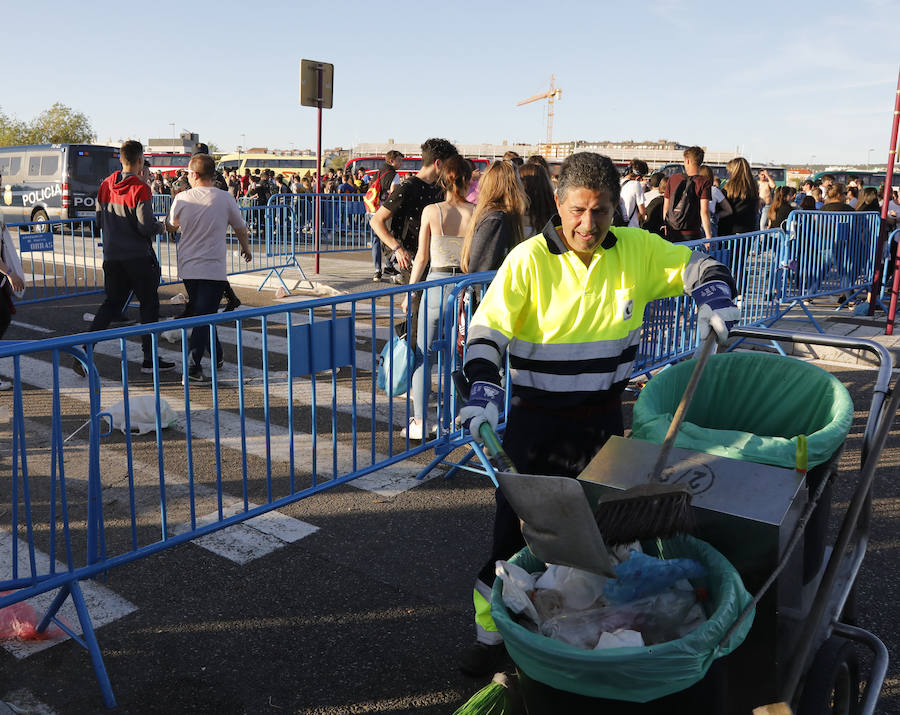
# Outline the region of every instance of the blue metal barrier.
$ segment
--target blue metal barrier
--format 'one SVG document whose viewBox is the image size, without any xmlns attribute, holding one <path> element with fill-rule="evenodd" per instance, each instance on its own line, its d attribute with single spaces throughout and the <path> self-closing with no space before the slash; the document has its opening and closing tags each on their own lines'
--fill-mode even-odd
<svg viewBox="0 0 900 715">
<path fill-rule="evenodd" d="M 102 246 L 99 234 L 92 219 L 56 219 L 40 222 L 20 222 L 7 224 L 18 236 L 19 252 L 25 274 L 26 293 L 24 298 L 15 302 L 21 305 L 42 302 L 71 296 L 97 293 L 103 291 Z"/>
<path fill-rule="evenodd" d="M 780 292 L 784 305 L 777 317 L 782 318 L 795 307 L 800 307 L 819 332 L 824 332 L 803 302 L 830 295 L 844 295 L 847 302 L 868 289 L 873 272 L 880 227 L 880 216 L 874 212 L 846 212 L 792 211 L 786 222 L 786 239 L 781 263 L 784 268 Z"/>
<path fill-rule="evenodd" d="M 152 211 L 156 215 L 165 215 L 169 212 L 173 198 L 170 194 L 153 194 L 151 198 Z"/>
<path fill-rule="evenodd" d="M 41 631 L 52 622 L 76 636 L 56 615 L 60 605 L 71 595 L 84 636 L 76 638 L 90 653 L 106 705 L 115 703 L 79 583 L 118 566 L 330 489 L 432 449 L 400 435 L 412 412 L 409 394 L 391 398 L 376 388 L 374 376 L 382 347 L 400 323 L 408 332 L 414 322 L 413 308 L 401 309 L 401 302 L 415 288 L 399 286 L 366 293 L 97 332 L 33 342 L 0 343 L 0 357 L 13 359 L 12 452 L 0 465 L 0 527 L 11 535 L 11 571 L 0 583 L 0 608 L 46 592 L 56 592 L 54 603 L 41 620 Z M 183 384 L 178 372 L 140 377 L 140 335 L 151 334 L 155 355 L 176 362 L 185 374 L 189 365 L 188 336 L 192 329 L 209 330 L 211 346 L 217 333 L 224 343 L 224 368 L 205 358 L 209 382 Z M 131 435 L 132 406 L 148 400 L 155 434 Z M 124 435 L 112 434 L 110 405 L 124 402 Z M 380 367 L 388 373 L 401 370 L 390 351 Z M 87 368 L 87 380 L 70 369 L 73 355 Z M 168 409 L 174 410 L 175 423 L 164 430 Z M 447 278 L 427 286 L 453 286 L 455 279 Z M 36 557 L 39 550 L 50 556 L 46 561 Z"/>
<path fill-rule="evenodd" d="M 295 214 L 293 220 L 296 254 L 316 253 L 314 228 L 316 203 L 318 199 L 320 208 L 320 241 L 319 252 L 335 252 L 365 250 L 375 236 L 369 225 L 362 195 L 356 194 L 276 194 L 271 196 L 268 202 L 268 206 L 290 206 Z"/>
</svg>

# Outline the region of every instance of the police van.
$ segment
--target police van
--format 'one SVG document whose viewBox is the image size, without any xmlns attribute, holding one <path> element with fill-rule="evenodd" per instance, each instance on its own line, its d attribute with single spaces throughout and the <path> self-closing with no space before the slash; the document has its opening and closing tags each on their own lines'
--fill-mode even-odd
<svg viewBox="0 0 900 715">
<path fill-rule="evenodd" d="M 103 180 L 112 173 L 120 169 L 119 148 L 85 144 L 44 144 L 0 147 L 0 211 L 6 223 L 89 217 L 95 216 L 97 191 Z"/>
</svg>

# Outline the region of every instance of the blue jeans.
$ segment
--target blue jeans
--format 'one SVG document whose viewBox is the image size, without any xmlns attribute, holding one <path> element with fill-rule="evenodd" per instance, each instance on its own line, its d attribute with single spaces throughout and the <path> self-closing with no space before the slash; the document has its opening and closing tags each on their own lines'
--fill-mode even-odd
<svg viewBox="0 0 900 715">
<path fill-rule="evenodd" d="M 183 279 L 188 295 L 188 307 L 185 317 L 216 314 L 228 282 L 224 281 L 200 279 Z M 209 352 L 209 326 L 197 326 L 192 331 L 188 342 L 192 365 L 200 366 L 204 354 Z M 215 360 L 218 360 L 222 354 L 221 344 L 216 334 Z"/>
<path fill-rule="evenodd" d="M 371 251 L 375 270 L 379 272 L 382 270 L 382 246 L 381 241 L 373 231 Z M 366 215 L 366 222 L 368 223 L 374 214 L 368 213 Z"/>
<path fill-rule="evenodd" d="M 416 420 L 421 421 L 427 408 L 431 387 L 431 368 L 437 362 L 431 350 L 431 346 L 441 335 L 440 321 L 445 303 L 453 285 L 447 285 L 428 288 L 419 305 L 419 317 L 417 323 L 417 338 L 416 345 L 424 356 L 423 363 L 413 372 L 410 390 L 413 406 L 412 413 Z M 443 272 L 430 272 L 426 280 L 432 280 L 449 277 L 455 274 Z"/>
</svg>

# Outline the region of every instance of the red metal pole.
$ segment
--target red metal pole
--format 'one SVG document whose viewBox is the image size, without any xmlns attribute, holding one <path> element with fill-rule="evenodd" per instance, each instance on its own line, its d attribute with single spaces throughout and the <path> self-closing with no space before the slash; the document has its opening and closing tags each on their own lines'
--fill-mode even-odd
<svg viewBox="0 0 900 715">
<path fill-rule="evenodd" d="M 317 151 L 315 213 L 315 251 L 316 255 L 315 262 L 315 273 L 319 275 L 320 269 L 320 248 L 321 200 L 320 196 L 322 189 L 321 181 L 322 153 L 322 110 L 323 76 L 324 68 L 320 66 L 318 69 L 317 118 Z"/>
<path fill-rule="evenodd" d="M 887 234 L 887 215 L 891 193 L 893 171 L 897 145 L 898 133 L 898 125 L 900 125 L 900 72 L 898 72 L 898 83 L 895 95 L 895 105 L 893 114 L 891 135 L 882 204 L 881 221 L 874 274 L 871 289 L 868 315 L 874 315 L 874 302 L 880 291 L 882 280 L 882 275 L 884 260 L 884 250 Z M 896 310 L 896 289 L 892 293 L 885 331 L 885 335 L 892 335 L 894 318 Z"/>
</svg>

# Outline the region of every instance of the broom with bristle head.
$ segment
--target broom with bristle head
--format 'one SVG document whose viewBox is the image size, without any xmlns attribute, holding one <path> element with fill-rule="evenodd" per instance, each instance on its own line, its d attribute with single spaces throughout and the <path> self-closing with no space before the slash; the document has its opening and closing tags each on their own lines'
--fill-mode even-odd
<svg viewBox="0 0 900 715">
<path fill-rule="evenodd" d="M 707 361 L 715 346 L 715 333 L 711 330 L 701 348 L 690 378 L 661 447 L 647 483 L 599 498 L 594 512 L 598 527 L 607 545 L 627 544 L 638 541 L 670 537 L 679 533 L 690 533 L 694 525 L 691 507 L 691 493 L 685 486 L 664 484 L 659 480 L 668 458 Z"/>
</svg>

